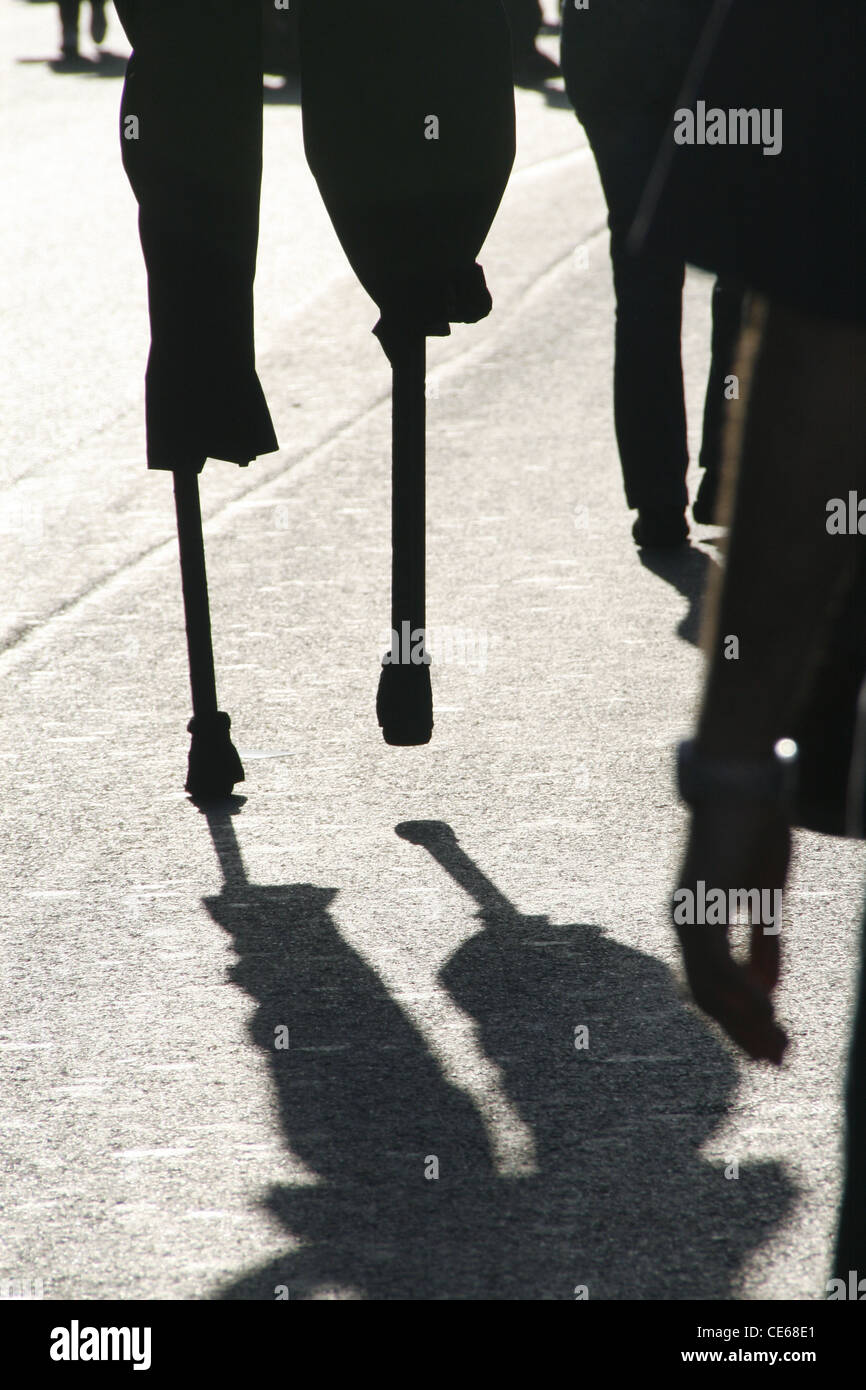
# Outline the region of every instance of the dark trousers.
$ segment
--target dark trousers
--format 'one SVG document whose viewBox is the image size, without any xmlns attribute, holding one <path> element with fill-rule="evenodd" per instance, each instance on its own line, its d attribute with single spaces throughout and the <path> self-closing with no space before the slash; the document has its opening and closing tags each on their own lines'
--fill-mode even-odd
<svg viewBox="0 0 866 1390">
<path fill-rule="evenodd" d="M 77 30 L 81 0 L 58 0 L 61 21 L 64 28 L 73 28 Z M 97 9 L 104 8 L 104 0 L 95 0 L 93 7 Z"/>
<path fill-rule="evenodd" d="M 615 425 L 628 506 L 641 509 L 685 508 L 688 502 L 685 478 L 688 462 L 681 350 L 682 295 L 685 273 L 683 260 L 656 247 L 636 253 L 629 251 L 626 243 L 645 186 L 663 138 L 668 112 L 623 111 L 615 115 L 580 112 L 597 164 L 609 211 L 610 245 L 616 301 L 614 392 Z M 742 294 L 739 288 L 717 282 L 713 297 L 712 364 L 708 382 L 700 463 L 711 472 L 718 470 L 725 413 L 725 379 L 731 372 L 741 316 Z"/>
<path fill-rule="evenodd" d="M 534 48 L 535 40 L 542 22 L 542 12 L 538 0 L 503 0 L 504 6 L 511 30 L 513 52 L 517 55 L 522 55 Z"/>
</svg>

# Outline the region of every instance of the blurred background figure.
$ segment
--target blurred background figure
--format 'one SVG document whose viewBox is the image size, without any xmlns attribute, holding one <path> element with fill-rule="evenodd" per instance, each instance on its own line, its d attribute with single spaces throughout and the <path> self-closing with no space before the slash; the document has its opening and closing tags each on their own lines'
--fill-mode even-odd
<svg viewBox="0 0 866 1390">
<path fill-rule="evenodd" d="M 64 59 L 75 59 L 79 57 L 78 41 L 81 0 L 58 0 L 62 30 L 61 41 L 61 52 Z M 105 39 L 107 27 L 105 12 L 105 0 L 90 0 L 90 34 L 95 44 L 100 45 Z"/>
<path fill-rule="evenodd" d="M 628 506 L 639 511 L 632 532 L 639 546 L 677 546 L 688 540 L 686 471 L 689 462 L 681 352 L 682 293 L 685 279 L 685 259 L 674 249 L 656 244 L 635 255 L 625 246 L 648 178 L 669 127 L 691 57 L 713 0 L 653 0 L 636 6 L 633 0 L 608 0 L 579 10 L 569 3 L 563 9 L 562 62 L 567 94 L 590 140 L 608 206 L 616 311 L 614 386 L 615 425 Z M 742 296 L 735 282 L 718 281 L 713 296 L 712 364 L 707 389 L 700 463 L 704 472 L 692 511 L 696 522 L 713 523 L 725 405 L 725 386 L 740 325 Z"/>
<path fill-rule="evenodd" d="M 536 39 L 542 26 L 543 16 L 539 0 L 503 0 L 511 31 L 514 78 L 518 85 L 533 86 L 560 75 L 560 69 L 555 62 L 536 47 Z"/>
<path fill-rule="evenodd" d="M 695 735 L 679 752 L 679 791 L 691 809 L 688 845 L 677 885 L 691 894 L 699 884 L 783 892 L 787 884 L 793 827 L 866 838 L 866 533 L 858 520 L 866 485 L 866 139 L 861 114 L 860 78 L 866 62 L 866 13 L 860 5 L 787 0 L 783 23 L 775 0 L 719 0 L 720 30 L 689 97 L 711 109 L 735 112 L 748 107 L 784 117 L 784 142 L 771 160 L 756 141 L 677 146 L 655 212 L 660 237 L 704 269 L 739 276 L 750 289 L 736 366 L 745 386 L 726 445 L 722 503 L 732 517 L 724 581 L 711 594 L 704 637 L 710 667 Z M 772 1002 L 781 966 L 779 925 L 769 931 L 752 913 L 748 959 L 731 945 L 729 913 L 716 926 L 674 919 L 693 998 L 751 1058 L 779 1063 L 788 1044 Z M 866 924 L 863 920 L 859 987 L 847 1076 L 844 1188 L 828 1297 L 857 1298 L 866 1266 Z M 820 925 L 802 921 L 796 930 L 814 935 L 816 959 L 821 951 Z M 803 977 L 788 1006 L 810 987 Z"/>
</svg>

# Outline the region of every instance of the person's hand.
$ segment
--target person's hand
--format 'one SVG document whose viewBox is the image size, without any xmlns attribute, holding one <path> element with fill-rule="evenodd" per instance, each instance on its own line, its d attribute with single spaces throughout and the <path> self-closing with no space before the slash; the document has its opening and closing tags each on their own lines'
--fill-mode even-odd
<svg viewBox="0 0 866 1390">
<path fill-rule="evenodd" d="M 681 945 L 687 978 L 697 1005 L 721 1024 L 726 1033 L 754 1059 L 780 1064 L 788 1039 L 774 1017 L 772 994 L 780 975 L 779 918 L 772 923 L 751 921 L 749 959 L 743 965 L 732 958 L 728 924 L 715 926 L 682 920 L 689 901 L 679 890 L 674 899 L 674 923 Z M 769 904 L 779 902 L 772 895 L 784 887 L 790 855 L 790 833 L 786 819 L 767 805 L 733 804 L 729 801 L 717 805 L 701 804 L 693 813 L 690 838 L 678 886 L 693 893 L 692 903 L 700 900 L 699 881 L 703 881 L 705 895 L 713 889 L 723 889 L 728 903 L 730 889 L 769 890 Z"/>
</svg>

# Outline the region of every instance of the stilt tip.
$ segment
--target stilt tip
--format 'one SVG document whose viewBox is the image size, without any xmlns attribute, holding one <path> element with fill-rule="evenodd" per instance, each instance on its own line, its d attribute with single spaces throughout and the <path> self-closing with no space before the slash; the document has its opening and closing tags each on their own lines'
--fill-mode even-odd
<svg viewBox="0 0 866 1390">
<path fill-rule="evenodd" d="M 185 789 L 194 801 L 224 799 L 231 795 L 234 785 L 245 780 L 244 768 L 230 737 L 230 716 L 226 713 L 218 711 L 209 716 L 193 716 L 188 725 L 191 740 Z"/>
<path fill-rule="evenodd" d="M 434 725 L 430 671 L 429 664 L 391 664 L 386 661 L 382 667 L 376 701 L 377 718 L 382 729 L 385 742 L 393 746 L 420 746 L 430 742 Z"/>
</svg>

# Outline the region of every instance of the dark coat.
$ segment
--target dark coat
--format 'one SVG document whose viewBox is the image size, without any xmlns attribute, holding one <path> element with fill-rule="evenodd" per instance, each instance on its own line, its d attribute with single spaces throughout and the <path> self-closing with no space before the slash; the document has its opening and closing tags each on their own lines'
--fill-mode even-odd
<svg viewBox="0 0 866 1390">
<path fill-rule="evenodd" d="M 576 9 L 572 0 L 565 0 L 562 22 L 562 66 L 569 94 L 579 117 L 594 124 L 607 118 L 615 122 L 624 114 L 672 108 L 697 41 L 713 0 L 591 0 L 587 9 Z"/>
<path fill-rule="evenodd" d="M 150 468 L 200 468 L 208 456 L 244 464 L 278 446 L 254 364 L 253 303 L 262 154 L 261 7 L 236 0 L 117 0 L 117 10 L 133 49 L 121 102 L 121 144 L 124 166 L 140 206 L 139 227 L 147 268 L 152 341 L 146 376 L 147 456 Z"/>
<path fill-rule="evenodd" d="M 383 314 L 378 334 L 386 346 L 406 333 L 448 333 L 450 321 L 475 321 L 490 310 L 490 297 L 476 259 L 502 195 L 514 157 L 514 110 L 507 24 L 499 0 L 438 0 L 432 7 L 398 0 L 304 0 L 301 6 L 304 130 L 308 158 L 349 259 Z M 257 0 L 117 0 L 117 9 L 133 48 L 121 105 L 122 160 L 140 206 L 140 234 L 147 266 L 152 342 L 146 377 L 148 465 L 157 468 L 200 468 L 208 456 L 243 463 L 278 447 L 254 364 L 253 300 L 262 158 L 262 10 Z"/>
<path fill-rule="evenodd" d="M 325 7 L 316 0 L 304 0 L 300 13 L 304 140 L 307 158 L 340 239 L 356 274 L 383 314 L 377 331 L 386 349 L 403 334 L 448 334 L 450 322 L 474 322 L 489 311 L 491 302 L 477 258 L 507 184 L 515 152 L 514 102 L 508 27 L 499 0 L 437 0 L 436 5 L 407 5 L 406 0 L 331 0 Z"/>
<path fill-rule="evenodd" d="M 720 274 L 731 275 L 793 307 L 846 320 L 866 321 L 866 129 L 863 112 L 863 85 L 866 72 L 866 9 L 861 0 L 734 0 L 706 67 L 678 99 L 678 106 L 696 108 L 698 100 L 720 110 L 753 109 L 781 112 L 782 148 L 777 155 L 765 155 L 760 145 L 675 145 L 673 122 L 667 133 L 657 176 L 648 207 L 654 206 L 650 235 L 679 247 L 686 260 Z"/>
</svg>

